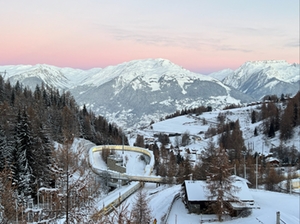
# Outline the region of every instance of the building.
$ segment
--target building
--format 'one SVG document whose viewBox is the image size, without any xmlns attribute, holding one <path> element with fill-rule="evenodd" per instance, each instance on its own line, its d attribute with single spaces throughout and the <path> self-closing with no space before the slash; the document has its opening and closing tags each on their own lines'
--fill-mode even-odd
<svg viewBox="0 0 300 224">
<path fill-rule="evenodd" d="M 271 156 L 266 158 L 266 163 L 270 165 L 270 166 L 277 167 L 279 166 L 280 162 L 278 159 Z"/>
<path fill-rule="evenodd" d="M 190 213 L 196 213 L 198 214 L 203 213 L 208 213 L 208 205 L 214 202 L 214 199 L 209 199 L 210 192 L 207 187 L 207 181 L 200 180 L 196 181 L 190 180 L 186 180 L 182 185 L 182 199 L 185 205 L 188 209 Z M 234 179 L 233 185 L 237 187 L 239 191 L 232 194 L 240 200 L 236 201 L 228 201 L 228 205 L 232 208 L 233 213 L 231 214 L 234 216 L 238 216 L 242 211 L 254 208 L 254 200 L 250 192 L 247 184 L 247 180 L 236 176 L 232 176 Z"/>
</svg>

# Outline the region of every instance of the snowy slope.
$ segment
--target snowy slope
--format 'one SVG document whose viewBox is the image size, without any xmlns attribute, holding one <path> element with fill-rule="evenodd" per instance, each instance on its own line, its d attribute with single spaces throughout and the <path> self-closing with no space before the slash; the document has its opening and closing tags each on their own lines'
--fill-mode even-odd
<svg viewBox="0 0 300 224">
<path fill-rule="evenodd" d="M 13 84 L 14 84 L 18 81 L 33 90 L 35 89 L 36 85 L 40 85 L 43 83 L 56 88 L 60 90 L 67 90 L 81 83 L 86 79 L 92 74 L 96 73 L 102 69 L 80 70 L 81 69 L 66 68 L 61 68 L 54 66 L 43 64 L 38 64 L 36 65 L 16 65 L 0 66 L 0 70 L 4 78 L 8 80 Z"/>
<path fill-rule="evenodd" d="M 235 72 L 233 71 L 235 70 L 229 69 L 226 69 L 212 73 L 209 74 L 209 76 L 219 80 L 221 81 L 225 79 L 225 78 Z"/>
<path fill-rule="evenodd" d="M 197 151 L 200 153 L 210 140 L 205 138 L 205 133 L 209 127 L 215 127 L 218 122 L 217 118 L 220 112 L 227 116 L 225 122 L 227 122 L 239 120 L 240 127 L 242 132 L 246 147 L 259 153 L 268 154 L 271 148 L 279 147 L 280 143 L 290 147 L 299 145 L 299 139 L 300 127 L 296 127 L 294 130 L 294 138 L 282 143 L 279 138 L 279 132 L 277 132 L 274 138 L 266 138 L 262 132 L 262 121 L 251 124 L 251 112 L 256 109 L 257 106 L 249 106 L 247 107 L 238 108 L 227 110 L 218 110 L 210 112 L 206 112 L 198 116 L 194 115 L 184 115 L 154 123 L 150 126 L 144 128 L 137 131 L 131 138 L 135 139 L 135 135 L 139 134 L 149 138 L 155 134 L 162 133 L 173 134 L 175 133 L 182 134 L 186 132 L 189 133 L 191 141 L 189 145 L 181 148 L 188 148 Z M 175 146 L 175 137 L 170 137 L 171 143 Z M 258 136 L 254 136 L 254 130 L 256 127 L 258 131 Z M 218 135 L 212 138 L 216 143 L 217 141 Z M 205 124 L 202 123 L 205 119 Z"/>
<path fill-rule="evenodd" d="M 294 95 L 299 91 L 300 73 L 300 64 L 290 64 L 285 61 L 254 61 L 252 62 L 246 62 L 239 68 L 232 73 L 227 76 L 223 81 L 223 83 L 239 90 L 257 99 L 261 99 L 264 95 L 270 95 L 274 94 L 278 96 L 282 94 L 289 94 Z"/>
</svg>

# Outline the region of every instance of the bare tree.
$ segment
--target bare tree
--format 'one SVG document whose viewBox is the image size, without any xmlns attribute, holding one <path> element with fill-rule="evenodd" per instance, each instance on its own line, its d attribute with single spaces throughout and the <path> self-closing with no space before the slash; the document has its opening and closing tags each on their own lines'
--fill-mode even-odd
<svg viewBox="0 0 300 224">
<path fill-rule="evenodd" d="M 61 212 L 65 214 L 66 219 L 66 223 L 72 223 L 76 222 L 83 223 L 86 221 L 88 215 L 88 211 L 82 212 L 83 208 L 87 210 L 91 209 L 93 203 L 92 196 L 97 194 L 98 189 L 97 185 L 95 178 L 91 172 L 87 172 L 82 165 L 85 159 L 84 147 L 80 145 L 77 147 L 72 146 L 73 140 L 74 139 L 70 139 L 63 147 L 60 147 L 55 151 L 54 156 L 55 163 L 57 166 L 57 178 L 56 176 L 57 187 L 60 191 L 62 196 L 60 199 L 61 203 Z"/>
<path fill-rule="evenodd" d="M 180 145 L 184 146 L 187 146 L 190 142 L 190 133 L 187 131 L 183 133 L 182 138 L 182 144 Z"/>
<path fill-rule="evenodd" d="M 101 156 L 103 160 L 103 162 L 104 160 L 106 164 L 107 163 L 107 159 L 111 152 L 111 150 L 107 147 L 103 147 L 105 148 L 102 148 L 101 152 Z"/>
<path fill-rule="evenodd" d="M 136 140 L 134 144 L 135 146 L 144 148 L 145 147 L 144 140 L 144 136 L 142 135 L 137 135 Z"/>
<path fill-rule="evenodd" d="M 272 167 L 268 164 L 266 167 L 266 171 L 264 180 L 265 184 L 265 189 L 271 191 L 278 190 L 277 187 L 278 187 L 277 184 L 283 180 L 283 176 L 274 169 L 274 167 Z"/>
<path fill-rule="evenodd" d="M 167 164 L 167 176 L 166 180 L 168 184 L 173 184 L 175 180 L 175 178 L 174 178 L 177 172 L 177 167 L 176 158 L 173 152 L 170 152 L 169 156 L 169 160 Z"/>
<path fill-rule="evenodd" d="M 230 178 L 231 174 L 231 168 L 229 164 L 227 152 L 222 148 L 218 148 L 216 151 L 216 155 L 213 159 L 209 169 L 208 175 L 210 179 L 209 180 L 207 187 L 210 193 L 208 198 L 213 201 L 209 207 L 217 214 L 219 221 L 222 221 L 222 216 L 231 212 L 230 208 L 228 205 L 228 201 L 235 201 L 239 200 L 233 194 L 239 190 L 233 184 L 233 180 L 234 179 Z"/>
<path fill-rule="evenodd" d="M 148 201 L 147 196 L 145 191 L 141 190 L 139 190 L 136 195 L 136 199 L 135 204 L 134 204 L 132 209 L 133 219 L 133 223 L 150 223 L 151 219 L 152 219 L 150 207 L 149 209 L 148 205 Z"/>
<path fill-rule="evenodd" d="M 12 176 L 10 170 L 6 169 L 5 169 L 0 172 L 0 190 L 1 188 L 0 195 L 0 223 L 2 224 L 11 223 L 20 219 L 21 214 L 23 208 L 18 206 L 17 196 L 16 192 L 17 188 L 13 186 L 12 181 Z"/>
</svg>

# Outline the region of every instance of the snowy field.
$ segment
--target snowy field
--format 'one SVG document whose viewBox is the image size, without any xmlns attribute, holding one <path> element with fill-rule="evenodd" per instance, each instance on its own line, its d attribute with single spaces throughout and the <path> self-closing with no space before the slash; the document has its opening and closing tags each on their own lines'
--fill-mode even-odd
<svg viewBox="0 0 300 224">
<path fill-rule="evenodd" d="M 300 224 L 300 198 L 299 194 L 289 194 L 273 192 L 261 190 L 249 189 L 255 201 L 255 205 L 260 208 L 252 209 L 252 213 L 249 217 L 229 220 L 224 221 L 223 223 L 238 224 L 272 224 L 276 223 L 276 212 L 279 211 L 281 215 L 281 219 L 287 224 Z M 158 223 L 162 223 L 161 218 L 166 214 L 175 194 L 180 191 L 180 185 L 176 185 L 171 187 L 165 186 L 156 187 L 156 185 L 148 183 L 144 188 L 148 193 L 149 197 L 149 205 L 152 211 L 152 216 L 157 219 Z M 206 220 L 215 218 L 215 216 L 205 215 L 189 214 L 182 201 L 179 199 L 174 202 L 168 219 L 166 224 L 195 224 L 200 223 L 201 219 Z M 135 201 L 135 194 L 127 199 L 125 203 L 129 205 L 129 210 Z M 218 222 L 209 222 L 210 223 L 220 223 Z"/>
<path fill-rule="evenodd" d="M 188 132 L 191 137 L 191 141 L 189 145 L 184 148 L 195 150 L 199 153 L 206 147 L 209 140 L 205 138 L 203 133 L 212 125 L 213 127 L 217 122 L 217 117 L 220 112 L 226 113 L 227 122 L 239 120 L 246 147 L 250 146 L 255 151 L 266 154 L 269 153 L 270 149 L 279 145 L 280 141 L 277 134 L 274 138 L 269 139 L 260 134 L 254 138 L 254 128 L 260 129 L 261 122 L 251 124 L 251 111 L 256 107 L 248 107 L 235 109 L 228 111 L 215 111 L 204 113 L 199 116 L 181 116 L 155 123 L 151 127 L 139 130 L 134 134 L 140 134 L 145 137 L 153 137 L 153 133 L 181 133 Z M 280 211 L 282 223 L 293 224 L 300 223 L 300 194 L 289 194 L 272 192 L 261 190 L 254 190 L 250 190 L 255 202 L 257 209 L 253 209 L 251 215 L 245 218 L 226 220 L 222 223 L 239 224 L 237 223 L 248 224 L 253 224 L 258 223 L 271 224 L 276 223 L 276 212 Z M 146 183 L 144 187 L 149 196 L 149 205 L 152 211 L 152 216 L 157 219 L 158 223 L 163 223 L 161 218 L 166 215 L 175 195 L 180 191 L 181 186 L 177 185 L 173 186 L 165 185 L 157 187 L 155 183 Z M 167 221 L 168 224 L 187 224 L 200 223 L 201 220 L 207 220 L 215 217 L 202 215 L 193 214 L 189 214 L 182 201 L 179 199 L 174 202 Z M 139 174 L 143 172 L 145 164 L 140 164 L 136 154 L 128 155 L 127 169 L 126 172 Z M 295 145 L 298 149 L 300 148 L 299 127 L 295 131 L 294 138 L 284 143 L 288 146 Z M 95 164 L 106 169 L 106 165 L 102 160 L 100 154 L 94 154 Z M 135 201 L 135 193 L 123 203 L 129 204 L 129 210 Z M 136 137 L 132 135 L 129 141 L 132 146 Z M 170 137 L 171 142 L 174 146 L 175 137 Z M 203 118 L 207 122 L 203 125 Z M 123 191 L 121 188 L 115 192 Z M 212 223 L 219 223 L 217 222 L 209 222 Z"/>
</svg>

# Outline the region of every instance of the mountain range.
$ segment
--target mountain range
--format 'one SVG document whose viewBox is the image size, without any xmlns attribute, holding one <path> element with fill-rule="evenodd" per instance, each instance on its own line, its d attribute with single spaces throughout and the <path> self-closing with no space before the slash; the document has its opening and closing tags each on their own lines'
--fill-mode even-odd
<svg viewBox="0 0 300 224">
<path fill-rule="evenodd" d="M 114 122 L 128 130 L 146 125 L 167 115 L 176 111 L 200 106 L 210 106 L 215 109 L 222 108 L 226 105 L 247 103 L 261 99 L 265 95 L 295 94 L 299 89 L 300 80 L 299 69 L 299 64 L 289 64 L 284 61 L 267 61 L 247 62 L 236 70 L 227 69 L 207 76 L 192 72 L 164 59 L 145 59 L 127 62 L 114 66 L 84 70 L 69 68 L 63 68 L 47 65 L 28 65 L 0 66 L 0 71 L 5 79 L 14 84 L 18 81 L 33 90 L 42 83 L 56 88 L 62 91 L 70 91 L 79 105 L 89 107 L 95 114 L 104 115 L 110 122 Z"/>
</svg>

